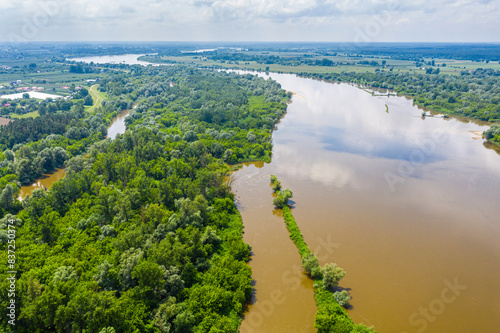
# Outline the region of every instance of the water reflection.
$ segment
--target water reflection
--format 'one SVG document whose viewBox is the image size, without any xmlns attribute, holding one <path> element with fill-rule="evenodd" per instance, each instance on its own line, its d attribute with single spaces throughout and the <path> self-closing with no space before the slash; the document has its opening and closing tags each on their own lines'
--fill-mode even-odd
<svg viewBox="0 0 500 333">
<path fill-rule="evenodd" d="M 487 141 L 486 140 L 483 144 L 485 148 L 490 149 L 494 151 L 498 154 L 500 155 L 500 146 Z"/>
<path fill-rule="evenodd" d="M 128 115 L 130 111 L 131 110 L 123 110 L 115 117 L 108 128 L 108 133 L 107 137 L 113 140 L 115 139 L 117 135 L 125 133 L 126 129 L 126 126 L 125 119 Z"/>
<path fill-rule="evenodd" d="M 245 238 L 256 254 L 252 262 L 257 291 L 264 289 L 283 273 L 265 253 L 270 249 L 286 247 L 289 240 L 286 233 L 268 232 L 272 207 L 263 205 L 271 202 L 268 181 L 270 173 L 276 175 L 285 187 L 292 189 L 297 206 L 294 214 L 308 244 L 319 251 L 322 262 L 336 262 L 348 272 L 340 286 L 351 289 L 353 309 L 349 312 L 355 321 L 374 325 L 382 332 L 414 332 L 418 328 L 411 324 L 409 317 L 421 307 L 426 306 L 440 295 L 444 280 L 452 281 L 456 278 L 469 289 L 434 322 L 430 323 L 425 332 L 494 332 L 500 325 L 500 319 L 495 314 L 500 312 L 500 287 L 495 279 L 499 275 L 500 233 L 498 196 L 500 192 L 500 158 L 496 150 L 482 139 L 471 140 L 487 128 L 485 124 L 451 118 L 429 117 L 422 119 L 421 112 L 410 100 L 398 97 L 376 96 L 346 84 L 332 84 L 280 74 L 269 74 L 286 89 L 295 93 L 286 115 L 273 135 L 273 162 L 259 169 L 248 166 L 237 172 L 234 187 L 244 208 Z M 282 316 L 272 316 L 261 325 L 259 332 L 273 332 L 273 322 L 282 320 Z M 295 317 L 310 320 L 306 315 L 296 312 L 297 303 L 290 301 L 281 305 Z M 328 236 L 340 245 L 329 252 L 323 245 Z M 280 261 L 293 262 L 293 254 L 281 253 Z M 391 188 L 387 174 L 398 178 Z M 391 111 L 386 113 L 386 103 Z"/>
<path fill-rule="evenodd" d="M 158 66 L 158 64 L 154 64 L 144 61 L 138 60 L 138 58 L 146 54 L 125 54 L 123 55 L 99 56 L 82 57 L 72 58 L 67 60 L 73 61 L 89 63 L 93 62 L 99 64 L 118 64 L 137 65 L 149 66 L 148 65 Z"/>
</svg>

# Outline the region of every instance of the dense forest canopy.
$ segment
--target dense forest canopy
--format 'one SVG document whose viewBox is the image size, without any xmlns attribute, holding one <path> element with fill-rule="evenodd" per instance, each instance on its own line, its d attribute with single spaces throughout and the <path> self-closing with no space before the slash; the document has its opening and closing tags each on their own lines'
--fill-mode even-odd
<svg viewBox="0 0 500 333">
<path fill-rule="evenodd" d="M 246 263 L 249 257 L 249 246 L 242 241 L 242 223 L 227 182 L 229 164 L 245 161 L 270 159 L 272 129 L 285 111 L 289 96 L 276 82 L 252 76 L 200 70 L 187 67 L 165 68 L 148 68 L 134 67 L 129 72 L 111 74 L 102 80 L 99 88 L 109 96 L 94 112 L 82 112 L 80 104 L 33 119 L 17 120 L 1 131 L 5 150 L 2 157 L 0 240 L 2 261 L 7 262 L 8 226 L 13 219 L 16 227 L 17 287 L 15 299 L 18 312 L 17 332 L 89 331 L 144 332 L 237 332 L 243 307 L 252 292 L 250 267 Z M 21 203 L 16 199 L 19 183 L 26 183 L 41 173 L 63 165 L 67 166 L 67 176 L 55 184 L 50 191 L 36 190 Z M 103 127 L 116 112 L 135 105 L 127 120 L 129 131 L 113 140 L 104 139 Z M 8 279 L 2 270 L 1 304 L 7 309 Z M 19 126 L 32 127 L 31 133 L 13 134 Z M 2 316 L 2 328 L 8 331 L 7 316 Z"/>
</svg>

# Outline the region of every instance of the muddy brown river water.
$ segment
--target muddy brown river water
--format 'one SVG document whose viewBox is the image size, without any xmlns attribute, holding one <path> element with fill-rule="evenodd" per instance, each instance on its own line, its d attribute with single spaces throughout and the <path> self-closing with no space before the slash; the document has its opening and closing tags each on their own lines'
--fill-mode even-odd
<svg viewBox="0 0 500 333">
<path fill-rule="evenodd" d="M 65 177 L 65 169 L 56 169 L 54 172 L 43 175 L 43 176 L 30 185 L 22 186 L 19 193 L 19 198 L 24 199 L 27 195 L 31 195 L 32 192 L 37 189 L 50 189 L 52 184 Z"/>
<path fill-rule="evenodd" d="M 487 126 L 450 118 L 421 117 L 422 111 L 412 105 L 412 101 L 401 97 L 375 97 L 365 91 L 346 84 L 334 84 L 296 77 L 291 75 L 270 73 L 270 77 L 281 83 L 283 88 L 295 93 L 286 115 L 273 135 L 273 160 L 271 164 L 245 166 L 235 174 L 233 186 L 245 226 L 244 238 L 253 248 L 252 266 L 255 283 L 255 296 L 242 324 L 241 332 L 315 332 L 313 326 L 315 307 L 311 282 L 301 274 L 299 254 L 289 239 L 282 218 L 273 214 L 269 176 L 274 173 L 294 194 L 294 215 L 307 243 L 317 252 L 322 263 L 335 262 L 348 272 L 341 284 L 353 297 L 349 313 L 355 322 L 374 326 L 380 332 L 398 333 L 423 332 L 500 332 L 500 242 L 500 206 L 498 202 L 500 191 L 500 156 L 495 150 L 486 148 L 477 132 L 483 132 Z"/>
</svg>

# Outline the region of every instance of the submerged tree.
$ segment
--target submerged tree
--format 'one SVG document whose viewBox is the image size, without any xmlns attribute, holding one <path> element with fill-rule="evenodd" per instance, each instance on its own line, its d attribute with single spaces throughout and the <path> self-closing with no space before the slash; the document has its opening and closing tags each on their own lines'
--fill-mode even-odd
<svg viewBox="0 0 500 333">
<path fill-rule="evenodd" d="M 279 192 L 281 189 L 281 182 L 279 180 L 275 180 L 273 183 L 273 184 L 272 188 L 274 192 Z"/>
<path fill-rule="evenodd" d="M 287 188 L 277 193 L 277 197 L 273 200 L 273 205 L 274 203 L 275 208 L 280 209 L 288 205 L 288 200 L 293 197 L 293 195 L 292 191 Z"/>
<path fill-rule="evenodd" d="M 350 300 L 351 300 L 351 296 L 349 294 L 346 290 L 341 290 L 343 291 L 336 291 L 333 295 L 335 299 L 338 303 L 339 305 L 344 307 L 348 305 Z"/>
<path fill-rule="evenodd" d="M 319 265 L 318 259 L 316 255 L 312 253 L 309 254 L 302 258 L 302 265 L 303 267 L 306 271 L 313 279 L 317 279 L 321 277 L 322 273 L 321 267 Z"/>
<path fill-rule="evenodd" d="M 339 281 L 346 275 L 345 271 L 335 263 L 329 263 L 331 264 L 326 264 L 323 268 L 323 283 L 324 287 L 328 289 L 332 289 L 338 286 Z"/>
</svg>

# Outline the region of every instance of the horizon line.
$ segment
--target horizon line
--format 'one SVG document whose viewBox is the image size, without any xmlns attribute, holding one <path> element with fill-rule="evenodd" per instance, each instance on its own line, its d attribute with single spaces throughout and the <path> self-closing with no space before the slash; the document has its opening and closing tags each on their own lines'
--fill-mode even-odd
<svg viewBox="0 0 500 333">
<path fill-rule="evenodd" d="M 188 41 L 189 40 L 181 41 L 158 41 L 150 40 L 146 41 L 132 40 L 123 41 L 113 40 L 102 41 L 92 40 L 49 40 L 27 41 L 17 41 L 14 43 L 12 41 L 4 40 L 0 40 L 0 43 L 13 44 L 48 43 L 123 43 L 294 43 L 311 44 L 315 43 L 328 44 L 356 44 L 360 45 L 381 44 L 496 44 L 500 45 L 500 41 L 493 42 L 491 41 L 486 42 L 484 41 L 465 41 L 461 42 L 457 41 L 377 41 L 369 42 L 347 41 L 288 41 L 284 40 L 268 41 L 256 41 L 258 40 L 246 41 L 229 40 L 223 41 L 204 41 L 200 40 Z"/>
</svg>

